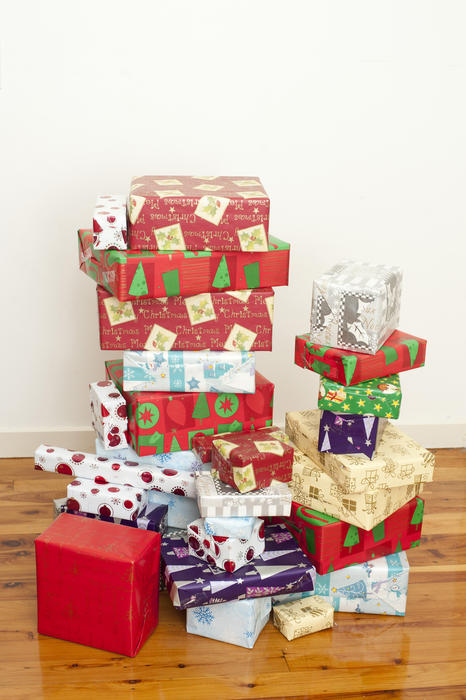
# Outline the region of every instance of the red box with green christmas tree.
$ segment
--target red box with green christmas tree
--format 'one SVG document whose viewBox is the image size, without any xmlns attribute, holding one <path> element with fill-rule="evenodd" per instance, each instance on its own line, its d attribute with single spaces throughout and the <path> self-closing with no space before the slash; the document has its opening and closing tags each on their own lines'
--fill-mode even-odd
<svg viewBox="0 0 466 700">
<path fill-rule="evenodd" d="M 288 285 L 290 244 L 270 236 L 267 252 L 219 251 L 138 251 L 96 250 L 93 246 L 93 235 L 90 230 L 80 229 L 78 233 L 80 269 L 121 301 L 136 299 L 194 295 L 203 292 L 230 291 Z"/>
<path fill-rule="evenodd" d="M 193 436 L 200 433 L 211 435 L 219 433 L 242 431 L 272 425 L 274 384 L 256 371 L 256 390 L 254 394 L 215 393 L 147 392 L 128 392 L 123 390 L 123 360 L 114 360 L 105 362 L 107 377 L 112 380 L 127 401 L 129 435 L 133 449 L 141 456 L 191 449 Z"/>
<path fill-rule="evenodd" d="M 309 332 L 295 338 L 295 364 L 329 378 L 346 386 L 357 384 L 361 382 L 398 373 L 424 365 L 427 340 L 396 330 L 374 355 L 353 352 L 312 343 Z"/>
<path fill-rule="evenodd" d="M 177 296 L 161 299 L 145 299 L 122 302 L 97 285 L 100 343 L 102 350 L 150 350 L 155 351 L 188 350 L 270 351 L 272 347 L 274 292 L 271 288 L 226 292 L 204 293 L 188 297 Z"/>
<path fill-rule="evenodd" d="M 330 516 L 293 502 L 290 517 L 282 520 L 297 539 L 301 547 L 316 568 L 317 573 L 323 574 L 372 559 L 378 558 L 396 552 L 416 547 L 420 542 L 424 508 L 424 501 L 419 497 L 415 497 L 371 530 L 364 530 Z"/>
</svg>

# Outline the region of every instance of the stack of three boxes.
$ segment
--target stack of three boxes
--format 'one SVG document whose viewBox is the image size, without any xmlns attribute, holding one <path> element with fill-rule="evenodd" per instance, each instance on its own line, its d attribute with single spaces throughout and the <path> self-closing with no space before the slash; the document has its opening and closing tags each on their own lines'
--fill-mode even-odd
<svg viewBox="0 0 466 700">
<path fill-rule="evenodd" d="M 424 503 L 420 496 L 424 483 L 433 480 L 434 456 L 386 420 L 398 417 L 401 403 L 399 372 L 422 366 L 425 359 L 426 341 L 398 330 L 402 275 L 398 268 L 349 262 L 335 266 L 314 283 L 310 333 L 296 337 L 295 363 L 321 375 L 317 410 L 291 412 L 286 415 L 286 432 L 296 447 L 292 489 L 293 498 L 292 515 L 287 524 L 317 568 L 316 592 L 332 603 L 336 610 L 403 615 L 405 611 L 409 568 L 405 550 L 418 545 L 420 541 Z"/>
</svg>

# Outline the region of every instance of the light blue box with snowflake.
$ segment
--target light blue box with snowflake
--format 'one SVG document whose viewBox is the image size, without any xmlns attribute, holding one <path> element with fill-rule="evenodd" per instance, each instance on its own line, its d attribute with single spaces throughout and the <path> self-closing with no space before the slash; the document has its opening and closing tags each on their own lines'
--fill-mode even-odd
<svg viewBox="0 0 466 700">
<path fill-rule="evenodd" d="M 334 607 L 335 612 L 352 612 L 404 616 L 406 609 L 409 573 L 409 564 L 405 551 L 397 553 L 351 566 L 323 575 L 317 575 L 314 593 L 324 598 Z"/>
<path fill-rule="evenodd" d="M 238 600 L 207 606 L 187 608 L 186 628 L 189 633 L 248 648 L 253 648 L 257 638 L 269 619 L 271 608 L 271 597 Z"/>
<path fill-rule="evenodd" d="M 163 468 L 171 468 L 180 471 L 200 471 L 203 465 L 199 458 L 190 450 L 173 452 L 143 456 L 138 455 L 131 447 L 108 450 L 105 449 L 100 439 L 96 438 L 95 444 L 96 448 L 96 453 L 98 456 L 125 461 L 133 461 Z"/>
<path fill-rule="evenodd" d="M 123 356 L 123 387 L 125 391 L 155 391 L 223 393 L 255 393 L 255 356 L 253 352 L 239 351 L 166 351 L 162 352 L 142 351 L 124 351 Z"/>
<path fill-rule="evenodd" d="M 168 527 L 181 529 L 186 531 L 188 524 L 200 517 L 199 510 L 195 499 L 170 493 L 166 493 L 153 490 L 148 491 L 148 503 L 164 504 L 168 505 L 167 522 Z"/>
<path fill-rule="evenodd" d="M 250 539 L 255 525 L 258 519 L 252 516 L 250 517 L 206 517 L 204 520 L 204 527 L 207 534 L 214 536 L 230 537 L 238 539 Z"/>
</svg>

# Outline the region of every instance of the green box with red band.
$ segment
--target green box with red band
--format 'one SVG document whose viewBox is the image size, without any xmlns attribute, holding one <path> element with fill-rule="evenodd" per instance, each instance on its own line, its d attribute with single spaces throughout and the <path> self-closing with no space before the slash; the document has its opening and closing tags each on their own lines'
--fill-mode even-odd
<svg viewBox="0 0 466 700">
<path fill-rule="evenodd" d="M 129 435 L 133 449 L 141 456 L 192 449 L 192 438 L 200 433 L 211 435 L 219 433 L 243 431 L 272 425 L 274 384 L 256 371 L 256 390 L 254 394 L 175 392 L 145 392 L 139 391 L 129 392 L 123 390 L 123 360 L 112 360 L 105 363 L 107 377 L 113 381 L 126 400 L 127 404 Z"/>
</svg>

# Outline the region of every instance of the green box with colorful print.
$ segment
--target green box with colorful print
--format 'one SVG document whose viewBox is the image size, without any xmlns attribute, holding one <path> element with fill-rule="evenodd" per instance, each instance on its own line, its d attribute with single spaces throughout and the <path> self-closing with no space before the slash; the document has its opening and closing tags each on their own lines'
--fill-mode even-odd
<svg viewBox="0 0 466 700">
<path fill-rule="evenodd" d="M 350 386 L 346 386 L 321 375 L 320 381 L 318 407 L 323 410 L 352 414 L 367 414 L 390 419 L 395 419 L 399 417 L 402 395 L 398 373 L 386 377 L 373 379 Z"/>
</svg>

